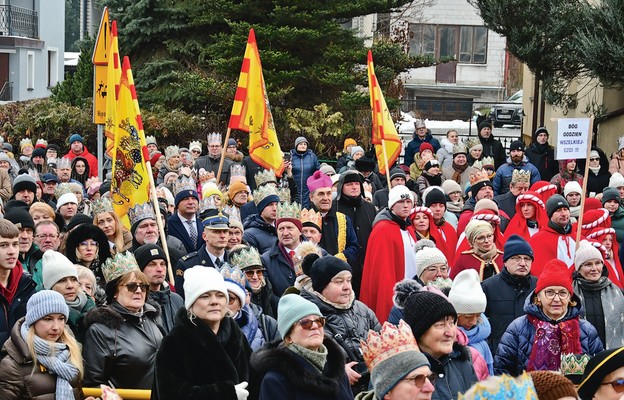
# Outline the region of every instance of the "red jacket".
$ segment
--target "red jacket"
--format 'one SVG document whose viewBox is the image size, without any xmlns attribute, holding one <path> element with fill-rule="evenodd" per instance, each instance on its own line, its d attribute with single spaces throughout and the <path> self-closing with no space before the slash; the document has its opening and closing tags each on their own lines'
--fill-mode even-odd
<svg viewBox="0 0 624 400">
<path fill-rule="evenodd" d="M 545 264 L 552 259 L 558 259 L 564 262 L 570 269 L 570 273 L 573 271 L 576 245 L 575 240 L 575 233 L 573 229 L 569 234 L 562 234 L 555 231 L 554 229 L 547 225 L 529 239 L 529 243 L 534 253 L 534 260 L 531 269 L 531 274 L 539 278 Z"/>
<path fill-rule="evenodd" d="M 75 154 L 70 150 L 64 157 L 68 158 L 71 160 L 79 156 L 85 158 L 89 165 L 89 177 L 98 177 L 98 161 L 96 157 L 88 151 L 87 147 L 83 143 L 83 152 L 80 154 Z"/>
</svg>

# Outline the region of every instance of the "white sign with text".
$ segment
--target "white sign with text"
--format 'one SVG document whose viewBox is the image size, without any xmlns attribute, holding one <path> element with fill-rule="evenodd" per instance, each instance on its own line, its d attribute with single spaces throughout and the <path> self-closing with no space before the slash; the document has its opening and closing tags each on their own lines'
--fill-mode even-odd
<svg viewBox="0 0 624 400">
<path fill-rule="evenodd" d="M 556 145 L 556 160 L 571 159 L 585 159 L 587 156 L 587 147 L 589 142 L 590 118 L 563 118 L 558 120 L 558 127 Z"/>
</svg>

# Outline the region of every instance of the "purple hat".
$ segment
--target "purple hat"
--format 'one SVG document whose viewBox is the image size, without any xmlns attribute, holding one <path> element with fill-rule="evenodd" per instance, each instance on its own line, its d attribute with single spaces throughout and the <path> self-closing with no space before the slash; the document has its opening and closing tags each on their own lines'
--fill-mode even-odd
<svg viewBox="0 0 624 400">
<path fill-rule="evenodd" d="M 310 192 L 311 193 L 318 189 L 323 188 L 331 188 L 333 185 L 331 178 L 319 170 L 315 171 L 313 175 L 307 179 L 307 185 Z"/>
</svg>

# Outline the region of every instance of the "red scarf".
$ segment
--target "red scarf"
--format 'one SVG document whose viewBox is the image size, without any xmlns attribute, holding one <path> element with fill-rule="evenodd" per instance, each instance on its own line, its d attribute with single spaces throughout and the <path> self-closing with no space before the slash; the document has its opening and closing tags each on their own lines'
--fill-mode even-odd
<svg viewBox="0 0 624 400">
<path fill-rule="evenodd" d="M 16 294 L 19 282 L 23 274 L 23 268 L 20 262 L 18 261 L 16 266 L 11 270 L 9 277 L 7 288 L 0 284 L 0 295 L 6 298 L 8 303 L 11 304 Z"/>
<path fill-rule="evenodd" d="M 528 320 L 535 327 L 535 332 L 532 349 L 529 358 L 526 371 L 538 371 L 542 370 L 559 371 L 561 362 L 561 354 L 581 354 L 582 350 L 580 339 L 580 325 L 578 317 L 553 324 L 547 321 L 543 321 L 532 315 L 527 315 Z"/>
</svg>

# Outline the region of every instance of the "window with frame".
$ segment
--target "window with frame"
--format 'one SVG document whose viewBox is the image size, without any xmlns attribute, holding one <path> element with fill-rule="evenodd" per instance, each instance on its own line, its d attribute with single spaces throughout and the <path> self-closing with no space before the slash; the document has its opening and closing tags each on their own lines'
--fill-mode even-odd
<svg viewBox="0 0 624 400">
<path fill-rule="evenodd" d="M 480 26 L 462 26 L 460 29 L 460 42 L 459 57 L 458 61 L 462 63 L 485 64 L 487 60 L 487 37 L 488 33 L 487 28 Z"/>
<path fill-rule="evenodd" d="M 410 34 L 410 40 L 409 42 L 410 48 L 409 55 L 428 55 L 434 57 L 435 53 L 436 28 L 434 25 L 418 24 L 409 24 Z"/>
<path fill-rule="evenodd" d="M 486 27 L 477 26 L 434 25 L 422 24 L 410 24 L 410 55 L 424 54 L 436 57 L 454 57 L 459 63 L 480 64 L 485 64 L 487 61 L 487 47 L 488 31 Z"/>
</svg>

